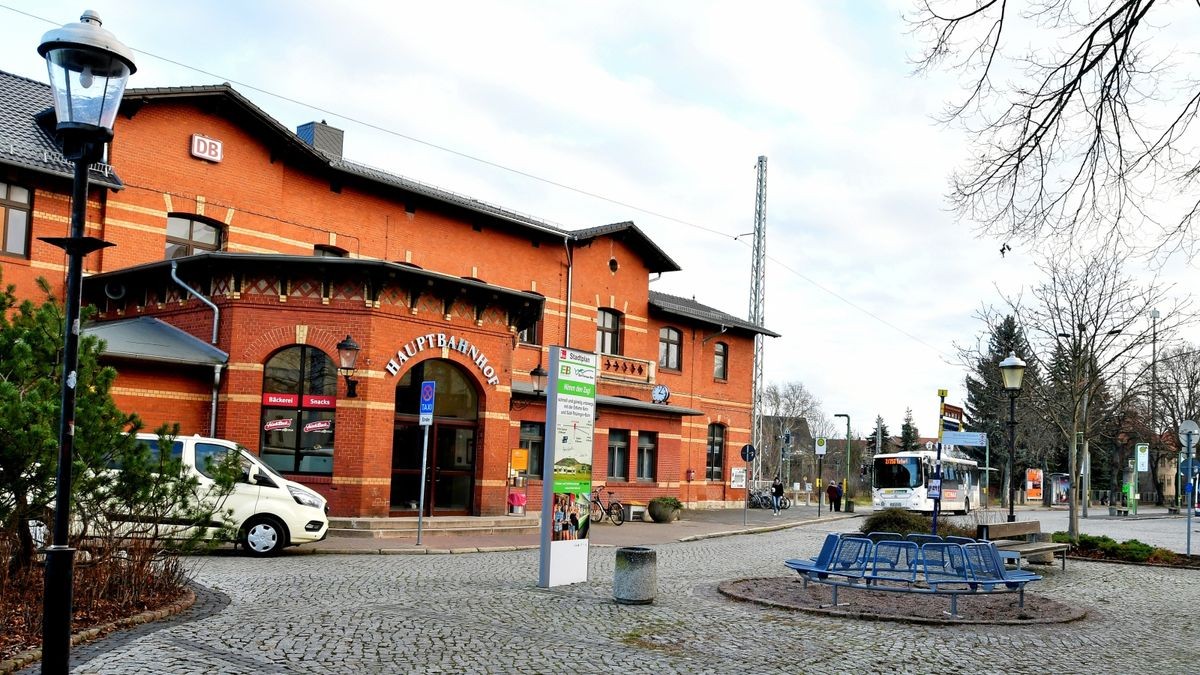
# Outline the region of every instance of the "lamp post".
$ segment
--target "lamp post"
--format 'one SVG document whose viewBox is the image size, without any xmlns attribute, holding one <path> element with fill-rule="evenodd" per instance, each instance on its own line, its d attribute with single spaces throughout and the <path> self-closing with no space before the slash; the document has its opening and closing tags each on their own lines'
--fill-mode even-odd
<svg viewBox="0 0 1200 675">
<path fill-rule="evenodd" d="M 847 414 L 835 414 L 834 417 L 844 417 L 847 421 L 846 444 L 846 476 L 844 486 L 844 492 L 842 501 L 845 512 L 853 512 L 853 503 L 850 499 L 850 463 L 851 441 L 851 427 L 850 416 Z"/>
<path fill-rule="evenodd" d="M 132 52 L 101 26 L 99 16 L 89 10 L 77 22 L 45 33 L 37 51 L 46 59 L 57 119 L 57 135 L 65 158 L 75 163 L 69 236 L 40 238 L 66 252 L 68 265 L 64 301 L 65 325 L 54 524 L 52 544 L 45 549 L 43 613 L 43 673 L 65 673 L 69 670 L 73 590 L 73 550 L 68 544 L 76 396 L 82 269 L 83 256 L 112 244 L 84 234 L 87 203 L 89 166 L 103 156 L 104 144 L 112 138 L 112 126 L 129 76 L 136 70 Z"/>
<path fill-rule="evenodd" d="M 1015 522 L 1014 506 L 1015 486 L 1014 466 L 1016 421 L 1015 416 L 1015 404 L 1016 396 L 1020 391 L 1026 363 L 1017 357 L 1014 352 L 1010 350 L 1010 355 L 999 363 L 1004 389 L 1008 392 L 1010 400 L 1009 421 L 1009 440 L 1008 467 L 1009 480 L 1008 501 L 1009 510 L 1007 518 L 1007 522 Z"/>
</svg>

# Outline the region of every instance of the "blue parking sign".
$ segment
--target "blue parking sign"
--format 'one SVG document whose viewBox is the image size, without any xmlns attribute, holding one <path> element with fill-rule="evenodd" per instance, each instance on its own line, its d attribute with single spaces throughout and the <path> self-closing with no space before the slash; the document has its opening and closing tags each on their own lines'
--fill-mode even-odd
<svg viewBox="0 0 1200 675">
<path fill-rule="evenodd" d="M 420 392 L 419 413 L 419 424 L 422 426 L 430 426 L 432 422 L 434 408 L 436 381 L 422 381 Z"/>
</svg>

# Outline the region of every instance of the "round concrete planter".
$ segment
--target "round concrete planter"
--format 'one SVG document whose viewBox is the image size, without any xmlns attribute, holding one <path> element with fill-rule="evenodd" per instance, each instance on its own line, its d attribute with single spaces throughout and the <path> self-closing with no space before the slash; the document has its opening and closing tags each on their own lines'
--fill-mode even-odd
<svg viewBox="0 0 1200 675">
<path fill-rule="evenodd" d="M 651 500 L 647 507 L 647 511 L 653 521 L 657 523 L 668 523 L 677 519 L 679 515 L 678 513 L 679 509 L 673 507 L 658 501 Z"/>
</svg>

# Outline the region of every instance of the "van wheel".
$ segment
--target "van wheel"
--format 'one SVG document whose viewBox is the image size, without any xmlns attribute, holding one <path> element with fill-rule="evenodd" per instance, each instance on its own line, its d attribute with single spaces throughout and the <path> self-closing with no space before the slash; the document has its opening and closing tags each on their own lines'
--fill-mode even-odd
<svg viewBox="0 0 1200 675">
<path fill-rule="evenodd" d="M 248 554 L 254 557 L 265 557 L 275 555 L 285 547 L 287 537 L 285 528 L 276 519 L 264 516 L 257 516 L 247 521 L 242 530 L 241 543 Z"/>
<path fill-rule="evenodd" d="M 969 499 L 966 499 L 964 503 L 964 508 L 962 512 L 963 515 L 969 515 L 971 511 L 971 507 Z"/>
</svg>

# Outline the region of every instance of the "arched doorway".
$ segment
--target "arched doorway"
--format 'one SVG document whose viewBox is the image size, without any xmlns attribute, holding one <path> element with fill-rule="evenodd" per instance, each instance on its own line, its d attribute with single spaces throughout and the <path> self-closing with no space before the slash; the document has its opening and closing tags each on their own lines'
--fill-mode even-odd
<svg viewBox="0 0 1200 675">
<path fill-rule="evenodd" d="M 421 382 L 431 380 L 437 382 L 433 423 L 429 428 L 425 492 L 425 515 L 468 515 L 472 514 L 477 455 L 476 448 L 478 409 L 478 391 L 474 382 L 453 361 L 430 359 L 416 364 L 403 375 L 397 385 L 392 457 L 391 496 L 391 511 L 400 515 L 417 513 L 420 494 L 420 477 L 425 428 L 419 425 L 419 393 Z"/>
</svg>

